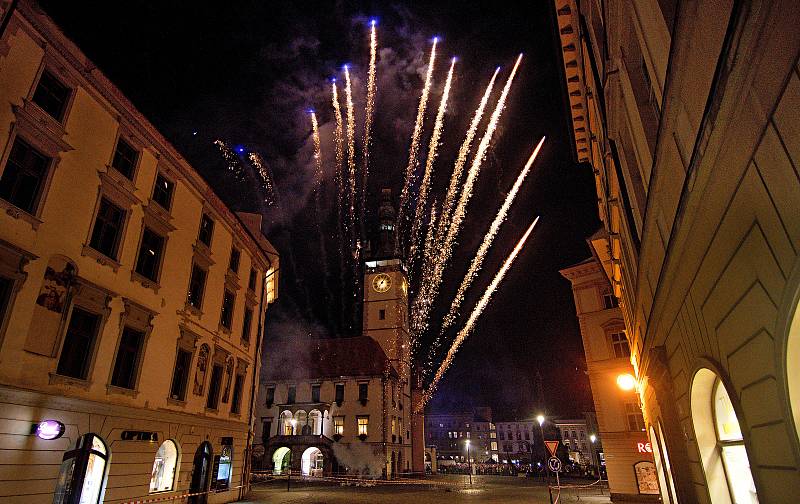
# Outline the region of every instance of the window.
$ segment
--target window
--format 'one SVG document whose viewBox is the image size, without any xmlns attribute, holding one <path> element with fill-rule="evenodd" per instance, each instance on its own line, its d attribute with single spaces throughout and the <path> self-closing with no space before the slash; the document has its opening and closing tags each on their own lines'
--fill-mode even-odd
<svg viewBox="0 0 800 504">
<path fill-rule="evenodd" d="M 54 493 L 53 504 L 66 504 L 76 502 L 83 504 L 100 504 L 106 485 L 109 455 L 109 451 L 104 442 L 99 436 L 90 433 L 82 436 L 77 440 L 75 448 L 66 452 L 63 457 Z"/>
<path fill-rule="evenodd" d="M 358 384 L 359 390 L 359 401 L 366 401 L 368 398 L 368 383 L 360 383 Z"/>
<path fill-rule="evenodd" d="M 222 308 L 221 313 L 220 324 L 225 328 L 229 330 L 231 329 L 235 298 L 233 293 L 226 289 L 224 294 Z"/>
<path fill-rule="evenodd" d="M 604 309 L 610 309 L 618 307 L 618 301 L 615 295 L 609 291 L 603 293 L 603 303 Z"/>
<path fill-rule="evenodd" d="M 368 436 L 368 430 L 369 416 L 357 416 L 357 431 L 359 436 Z"/>
<path fill-rule="evenodd" d="M 272 405 L 274 403 L 275 387 L 267 387 L 266 394 L 266 404 L 268 407 Z"/>
<path fill-rule="evenodd" d="M 229 262 L 229 270 L 233 271 L 234 273 L 238 273 L 241 253 L 240 250 L 234 247 L 231 251 Z"/>
<path fill-rule="evenodd" d="M 320 401 L 320 392 L 321 386 L 317 384 L 311 386 L 311 402 L 315 403 L 319 403 Z"/>
<path fill-rule="evenodd" d="M 146 278 L 156 282 L 158 281 L 161 259 L 163 252 L 165 239 L 145 226 L 143 231 L 136 266 L 136 272 Z"/>
<path fill-rule="evenodd" d="M 224 445 L 223 444 L 221 454 L 214 457 L 213 470 L 213 478 L 211 484 L 211 489 L 218 492 L 226 490 L 230 487 L 230 481 L 232 470 L 232 446 Z"/>
<path fill-rule="evenodd" d="M 206 280 L 207 272 L 196 264 L 193 264 L 187 301 L 189 305 L 197 309 L 201 309 L 204 289 Z"/>
<path fill-rule="evenodd" d="M 121 236 L 125 212 L 104 198 L 101 198 L 90 241 L 90 246 L 94 249 L 108 257 L 116 260 L 118 248 Z"/>
<path fill-rule="evenodd" d="M 334 435 L 343 435 L 344 431 L 344 417 L 342 416 L 335 416 L 334 419 Z"/>
<path fill-rule="evenodd" d="M 191 367 L 192 353 L 186 349 L 179 348 L 177 351 L 175 367 L 174 369 L 170 393 L 170 397 L 173 399 L 183 401 L 185 398 L 187 388 L 189 372 Z"/>
<path fill-rule="evenodd" d="M 132 180 L 138 159 L 139 154 L 137 150 L 121 137 L 119 137 L 117 143 L 112 161 L 112 167 L 114 168 L 125 177 Z"/>
<path fill-rule="evenodd" d="M 203 214 L 201 219 L 199 235 L 198 237 L 199 241 L 210 247 L 213 235 L 214 222 L 209 215 Z"/>
<path fill-rule="evenodd" d="M 122 332 L 119 345 L 117 352 L 111 380 L 111 385 L 118 387 L 129 389 L 135 389 L 140 356 L 144 339 L 144 333 L 133 329 L 129 327 L 125 327 Z"/>
<path fill-rule="evenodd" d="M 501 431 L 499 434 L 499 439 L 501 440 L 505 440 L 505 433 Z"/>
<path fill-rule="evenodd" d="M 345 393 L 344 384 L 336 384 L 335 387 L 335 402 L 339 403 L 343 403 Z"/>
<path fill-rule="evenodd" d="M 242 393 L 243 392 L 244 380 L 245 376 L 242 374 L 237 374 L 235 380 L 234 384 L 233 395 L 231 405 L 231 413 L 238 414 L 240 413 Z"/>
<path fill-rule="evenodd" d="M 170 210 L 174 188 L 174 183 L 165 178 L 159 173 L 156 178 L 152 199 L 161 206 L 164 210 Z"/>
<path fill-rule="evenodd" d="M 379 312 L 379 320 L 385 320 L 386 316 L 386 310 L 384 309 L 380 309 Z"/>
<path fill-rule="evenodd" d="M 295 403 L 296 399 L 296 386 L 290 386 L 288 387 L 287 398 L 287 404 L 291 404 Z"/>
<path fill-rule="evenodd" d="M 76 306 L 72 309 L 72 314 L 66 334 L 56 372 L 61 375 L 85 380 L 87 377 L 97 331 L 99 326 L 100 316 L 86 311 Z"/>
<path fill-rule="evenodd" d="M 627 420 L 629 431 L 644 431 L 645 427 L 642 412 L 637 402 L 625 402 L 625 409 Z"/>
<path fill-rule="evenodd" d="M 175 442 L 171 440 L 167 440 L 158 448 L 151 472 L 150 493 L 157 492 L 169 491 L 173 489 L 178 457 L 178 451 Z"/>
<path fill-rule="evenodd" d="M 19 138 L 16 138 L 13 145 L 4 171 L 0 177 L 0 197 L 22 210 L 30 214 L 35 214 L 39 203 L 47 172 L 51 159 L 43 155 Z"/>
<path fill-rule="evenodd" d="M 207 399 L 206 407 L 215 410 L 217 409 L 221 386 L 223 371 L 223 365 L 215 364 L 212 368 L 211 379 Z"/>
<path fill-rule="evenodd" d="M 243 325 L 242 340 L 247 343 L 249 343 L 250 339 L 251 326 L 252 320 L 253 311 L 251 307 L 246 307 L 244 314 Z"/>
<path fill-rule="evenodd" d="M 630 349 L 628 341 L 624 332 L 615 332 L 610 334 L 611 341 L 614 354 L 616 358 L 630 357 Z"/>
<path fill-rule="evenodd" d="M 252 291 L 255 291 L 256 287 L 257 271 L 253 268 L 251 267 L 249 275 L 248 285 L 248 289 Z"/>
<path fill-rule="evenodd" d="M 271 435 L 272 417 L 263 421 L 262 428 L 262 440 L 265 445 Z"/>
<path fill-rule="evenodd" d="M 524 436 L 525 440 L 530 440 L 530 435 L 529 431 L 525 431 Z"/>
<path fill-rule="evenodd" d="M 61 122 L 65 113 L 71 90 L 63 84 L 48 70 L 43 71 L 36 89 L 32 98 L 33 102 L 59 122 Z"/>
</svg>

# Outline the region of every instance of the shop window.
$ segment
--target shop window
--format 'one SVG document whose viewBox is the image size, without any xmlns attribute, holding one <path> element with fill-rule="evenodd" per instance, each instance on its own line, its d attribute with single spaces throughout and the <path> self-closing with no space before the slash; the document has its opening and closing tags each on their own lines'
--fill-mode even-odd
<svg viewBox="0 0 800 504">
<path fill-rule="evenodd" d="M 0 197 L 22 210 L 30 214 L 36 215 L 51 159 L 38 151 L 19 138 L 15 138 L 5 169 L 0 177 Z"/>
<path fill-rule="evenodd" d="M 226 289 L 225 288 L 221 312 L 220 321 L 220 325 L 224 328 L 230 330 L 232 326 L 233 311 L 234 309 L 235 297 L 233 293 Z"/>
<path fill-rule="evenodd" d="M 73 308 L 57 368 L 57 374 L 83 380 L 87 379 L 100 320 L 100 316 L 77 307 Z"/>
<path fill-rule="evenodd" d="M 155 457 L 151 473 L 150 492 L 160 492 L 173 490 L 178 460 L 178 451 L 176 443 L 171 440 L 166 440 L 159 448 Z"/>
<path fill-rule="evenodd" d="M 135 170 L 139 155 L 138 151 L 128 142 L 119 136 L 112 161 L 112 167 L 125 177 L 132 180 L 134 175 Z"/>
<path fill-rule="evenodd" d="M 229 270 L 235 273 L 238 273 L 241 254 L 240 250 L 234 247 L 231 251 L 229 262 Z"/>
<path fill-rule="evenodd" d="M 243 320 L 242 334 L 241 338 L 244 343 L 249 343 L 250 339 L 251 326 L 252 322 L 253 310 L 251 307 L 246 307 L 245 310 Z"/>
<path fill-rule="evenodd" d="M 738 504 L 758 504 L 758 498 L 742 433 L 731 399 L 722 381 L 713 371 L 703 368 L 695 375 L 691 392 L 692 419 L 694 424 L 697 443 L 704 466 L 711 503 L 734 502 Z"/>
<path fill-rule="evenodd" d="M 115 205 L 105 198 L 101 198 L 99 208 L 95 220 L 89 245 L 95 250 L 116 261 L 119 243 L 121 238 L 125 215 L 125 211 Z"/>
<path fill-rule="evenodd" d="M 625 358 L 630 357 L 630 349 L 628 341 L 626 336 L 624 332 L 615 332 L 610 334 L 611 342 L 615 358 Z"/>
<path fill-rule="evenodd" d="M 173 399 L 182 401 L 185 400 L 189 374 L 191 366 L 192 352 L 182 348 L 178 348 L 176 358 L 171 387 L 170 396 Z"/>
<path fill-rule="evenodd" d="M 212 367 L 212 371 L 206 406 L 209 409 L 216 410 L 218 406 L 223 374 L 223 366 L 219 364 L 214 364 Z"/>
<path fill-rule="evenodd" d="M 227 446 L 222 446 L 221 454 L 214 457 L 213 472 L 213 476 L 211 485 L 211 489 L 219 492 L 227 490 L 230 488 L 231 473 L 232 465 L 232 446 Z"/>
<path fill-rule="evenodd" d="M 154 187 L 152 199 L 164 209 L 170 211 L 174 189 L 174 183 L 166 178 L 162 175 L 158 173 Z"/>
<path fill-rule="evenodd" d="M 143 230 L 136 266 L 136 272 L 146 278 L 155 282 L 159 281 L 158 280 L 165 239 L 161 236 L 145 226 Z"/>
<path fill-rule="evenodd" d="M 196 264 L 193 264 L 188 295 L 187 300 L 188 304 L 197 309 L 201 309 L 203 296 L 207 274 L 206 270 L 205 270 Z"/>
<path fill-rule="evenodd" d="M 234 384 L 232 401 L 231 406 L 231 413 L 236 414 L 240 413 L 241 406 L 241 402 L 245 376 L 242 374 L 237 374 L 235 380 Z"/>
<path fill-rule="evenodd" d="M 203 214 L 201 218 L 200 228 L 198 237 L 199 241 L 206 245 L 210 248 L 213 235 L 214 226 L 214 222 L 208 214 Z"/>
<path fill-rule="evenodd" d="M 54 493 L 53 504 L 98 504 L 102 503 L 107 477 L 109 457 L 109 452 L 103 440 L 95 434 L 85 434 L 78 439 L 75 448 L 65 453 L 61 463 Z"/>
<path fill-rule="evenodd" d="M 122 332 L 115 360 L 111 381 L 111 385 L 127 389 L 135 389 L 138 369 L 144 338 L 144 333 L 133 329 L 129 327 L 125 327 Z"/>
<path fill-rule="evenodd" d="M 60 122 L 63 120 L 71 92 L 70 88 L 63 84 L 50 72 L 45 69 L 42 73 L 38 84 L 32 98 L 33 102 L 55 119 Z"/>
</svg>

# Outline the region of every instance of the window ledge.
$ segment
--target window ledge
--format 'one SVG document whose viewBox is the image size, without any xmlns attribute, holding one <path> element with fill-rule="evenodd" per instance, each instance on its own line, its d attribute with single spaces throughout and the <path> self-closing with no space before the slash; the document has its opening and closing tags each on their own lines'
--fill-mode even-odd
<svg viewBox="0 0 800 504">
<path fill-rule="evenodd" d="M 187 402 L 184 400 L 175 399 L 171 397 L 167 397 L 167 404 L 174 406 L 182 407 L 182 408 L 186 406 Z"/>
<path fill-rule="evenodd" d="M 126 395 L 135 398 L 139 395 L 139 391 L 135 389 L 130 389 L 109 384 L 108 383 L 107 387 L 107 394 Z"/>
<path fill-rule="evenodd" d="M 113 259 L 87 245 L 84 244 L 82 248 L 81 255 L 89 257 L 94 259 L 100 264 L 112 268 L 117 273 L 121 265 L 120 263 Z"/>
<path fill-rule="evenodd" d="M 131 281 L 135 281 L 139 283 L 144 287 L 153 290 L 156 295 L 161 287 L 158 282 L 156 282 L 142 275 L 134 270 L 131 270 Z"/>
<path fill-rule="evenodd" d="M 49 384 L 54 385 L 65 385 L 74 386 L 88 391 L 91 385 L 91 381 L 86 380 L 67 376 L 58 374 L 52 371 L 49 375 Z"/>
<path fill-rule="evenodd" d="M 241 288 L 239 280 L 238 274 L 229 269 L 227 269 L 225 277 L 225 285 L 233 290 L 237 291 Z"/>
<path fill-rule="evenodd" d="M 13 218 L 27 222 L 35 232 L 43 222 L 42 220 L 17 207 L 6 200 L 0 199 L 0 209 L 4 210 L 6 214 L 7 214 Z"/>
<path fill-rule="evenodd" d="M 201 309 L 194 306 L 187 301 L 184 306 L 184 311 L 199 318 L 203 317 L 203 313 Z"/>
<path fill-rule="evenodd" d="M 116 182 L 125 188 L 129 193 L 134 194 L 136 190 L 135 182 L 127 177 L 111 164 L 106 164 L 106 173 Z M 135 172 L 133 175 L 134 179 L 137 174 Z M 134 172 L 136 171 L 134 168 Z"/>
</svg>

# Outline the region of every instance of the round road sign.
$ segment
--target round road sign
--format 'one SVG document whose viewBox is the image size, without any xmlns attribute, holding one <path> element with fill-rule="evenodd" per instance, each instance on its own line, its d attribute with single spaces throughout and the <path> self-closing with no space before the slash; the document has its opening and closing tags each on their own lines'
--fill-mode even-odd
<svg viewBox="0 0 800 504">
<path fill-rule="evenodd" d="M 551 457 L 548 461 L 548 465 L 549 469 L 553 472 L 560 472 L 562 468 L 562 464 L 559 458 L 555 457 Z"/>
</svg>

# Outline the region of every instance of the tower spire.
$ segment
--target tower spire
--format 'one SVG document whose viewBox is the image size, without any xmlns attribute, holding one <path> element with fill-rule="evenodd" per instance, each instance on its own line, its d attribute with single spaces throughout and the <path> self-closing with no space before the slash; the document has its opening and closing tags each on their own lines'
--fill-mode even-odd
<svg viewBox="0 0 800 504">
<path fill-rule="evenodd" d="M 391 189 L 383 188 L 381 194 L 381 200 L 379 208 L 379 239 L 378 244 L 374 258 L 379 259 L 398 258 L 399 254 L 396 231 L 396 215 L 394 207 L 391 200 Z"/>
</svg>

